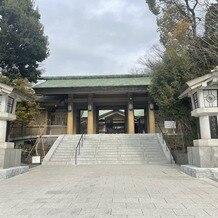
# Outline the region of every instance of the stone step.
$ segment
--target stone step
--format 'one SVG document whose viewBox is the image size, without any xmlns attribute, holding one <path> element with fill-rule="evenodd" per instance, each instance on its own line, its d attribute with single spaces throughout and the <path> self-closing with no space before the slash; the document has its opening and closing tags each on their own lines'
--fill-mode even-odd
<svg viewBox="0 0 218 218">
<path fill-rule="evenodd" d="M 74 157 L 75 155 L 76 154 L 68 155 L 66 154 L 64 155 L 57 154 L 52 157 L 53 158 L 57 158 L 55 157 L 61 158 L 65 158 Z"/>
<path fill-rule="evenodd" d="M 128 151 L 115 151 L 111 152 L 113 151 L 108 152 L 94 151 L 90 152 L 82 151 L 81 152 L 80 151 L 81 155 L 88 155 L 93 154 L 102 155 L 106 154 L 109 155 L 107 154 L 112 155 L 119 155 L 117 154 L 122 155 L 126 155 L 124 154 L 129 155 L 138 155 L 145 154 L 145 152 L 140 152 L 132 151 L 126 152 Z M 153 154 L 148 154 L 151 155 L 155 155 Z M 159 154 L 158 151 L 157 154 Z"/>
<path fill-rule="evenodd" d="M 64 161 L 66 162 L 62 161 L 61 162 L 55 161 L 51 161 L 49 162 L 48 162 L 44 165 L 74 165 L 75 163 L 71 161 Z"/>
<path fill-rule="evenodd" d="M 159 156 L 155 157 L 142 155 L 125 155 L 127 154 L 119 155 L 98 155 L 94 154 L 92 155 L 78 155 L 78 158 L 87 158 L 85 159 L 90 158 L 96 157 L 101 158 L 108 158 L 106 157 L 110 158 L 108 157 L 113 158 L 124 158 L 122 157 L 131 158 L 135 158 L 142 157 L 146 159 L 165 159 L 165 157 L 163 156 Z M 60 157 L 62 156 L 57 156 Z"/>
<path fill-rule="evenodd" d="M 85 144 L 82 146 L 80 146 L 85 148 L 94 147 L 125 147 L 123 148 L 128 147 L 157 147 L 157 144 L 150 144 L 146 145 L 142 144 L 124 144 L 116 143 L 110 144 L 106 144 L 100 143 L 102 144 Z M 72 145 L 71 145 L 73 147 L 77 147 Z M 68 147 L 67 145 L 66 147 Z"/>
<path fill-rule="evenodd" d="M 129 150 L 125 149 L 88 149 L 90 150 L 86 149 L 87 150 L 81 149 L 81 152 L 85 153 L 92 152 L 100 152 L 98 153 L 110 152 L 114 153 L 119 152 L 136 152 L 138 153 L 143 152 L 146 150 L 140 149 L 127 149 Z M 157 152 L 159 152 L 158 150 Z"/>
<path fill-rule="evenodd" d="M 100 156 L 98 157 L 105 156 L 113 156 L 111 157 L 116 156 L 114 157 L 118 156 L 122 157 L 123 156 L 145 156 L 145 154 L 143 153 L 124 153 L 126 152 L 120 153 L 102 153 L 98 154 L 100 153 L 96 153 L 92 152 L 94 153 L 80 153 L 79 157 L 80 156 L 86 157 L 89 156 L 87 157 L 92 156 Z"/>
<path fill-rule="evenodd" d="M 158 152 L 162 152 L 162 150 L 158 148 L 147 149 L 141 148 L 125 148 L 127 149 L 123 148 L 81 148 L 81 151 L 88 152 L 105 152 L 109 151 L 114 152 L 123 152 L 121 151 L 130 152 L 149 152 L 153 153 Z"/>
<path fill-rule="evenodd" d="M 123 158 L 123 159 L 104 158 L 105 159 L 101 158 L 96 158 L 94 159 L 78 159 L 78 162 L 84 162 L 91 161 L 95 161 L 99 162 L 99 161 L 103 162 L 106 161 L 106 162 L 108 161 L 115 162 L 119 161 L 124 162 L 131 162 L 135 161 L 133 162 L 139 161 L 141 162 L 146 161 L 146 160 L 142 158 L 128 159 Z"/>
<path fill-rule="evenodd" d="M 55 161 L 60 162 L 65 162 L 73 160 L 70 158 L 65 158 L 67 159 L 61 158 L 52 158 L 51 161 L 53 162 L 57 162 Z"/>
<path fill-rule="evenodd" d="M 166 159 L 157 139 L 156 135 L 152 134 L 139 134 L 135 135 L 117 134 L 102 134 L 98 135 L 89 135 L 85 137 L 84 143 L 79 156 L 78 157 L 78 164 L 142 164 L 159 163 L 163 164 L 167 163 Z M 77 145 L 81 135 L 71 136 L 66 135 L 62 140 L 55 151 L 50 159 L 50 162 L 55 165 L 57 163 L 61 165 L 71 164 L 75 164 L 75 149 Z"/>
<path fill-rule="evenodd" d="M 75 149 L 71 150 L 73 149 L 69 150 L 65 149 L 67 150 L 56 150 L 54 154 L 59 153 L 64 154 L 64 153 L 68 154 L 75 153 Z"/>
<path fill-rule="evenodd" d="M 64 148 L 69 149 L 75 149 L 76 146 L 70 145 L 72 146 L 64 146 L 60 145 L 56 150 L 61 149 L 66 149 Z"/>
<path fill-rule="evenodd" d="M 71 146 L 72 147 L 60 147 L 55 150 L 64 150 L 62 149 L 71 150 L 75 150 L 75 147 Z"/>
<path fill-rule="evenodd" d="M 102 155 L 106 154 L 115 155 L 127 154 L 128 155 L 136 155 L 140 154 L 138 155 L 144 154 L 150 156 L 155 156 L 159 155 L 160 157 L 160 155 L 165 156 L 163 152 L 159 151 L 161 152 L 153 152 L 139 151 L 133 150 L 129 151 L 121 150 L 109 150 L 105 151 L 104 149 L 104 151 L 100 150 L 92 150 L 86 151 L 82 150 L 80 151 L 81 155 L 89 155 L 94 153 L 95 154 Z"/>
<path fill-rule="evenodd" d="M 94 164 L 98 165 L 96 164 L 107 165 L 115 165 L 122 164 L 120 165 L 125 164 L 125 165 L 128 164 L 145 164 L 145 161 L 107 161 L 103 160 L 105 161 L 78 161 L 78 164 L 81 165 L 96 165 Z"/>
<path fill-rule="evenodd" d="M 65 151 L 74 150 L 76 149 L 71 147 L 72 148 L 64 148 L 60 147 L 56 149 L 56 151 L 60 151 L 67 150 Z"/>
<path fill-rule="evenodd" d="M 140 159 L 77 159 L 78 161 L 78 163 L 84 162 L 82 163 L 89 162 L 102 162 L 103 165 L 104 161 L 107 162 L 109 161 L 113 163 L 114 162 L 124 162 L 122 163 L 126 162 L 124 163 L 133 162 L 139 162 L 143 163 L 141 162 L 148 163 L 169 163 L 165 160 L 156 160 Z"/>
<path fill-rule="evenodd" d="M 103 141 L 99 142 L 91 142 L 87 140 L 82 144 L 87 145 L 85 144 L 95 145 L 102 144 L 106 145 L 121 144 L 125 144 L 130 145 L 134 144 L 134 145 L 138 144 L 147 145 L 152 144 L 156 144 L 156 141 L 152 142 L 146 142 L 140 141 L 142 142 L 136 141 L 132 142 L 124 141 L 126 142 L 114 141 L 107 142 L 109 143 Z"/>
<path fill-rule="evenodd" d="M 68 159 L 64 160 L 66 159 L 62 160 L 58 160 L 54 159 L 55 160 L 51 160 L 51 162 L 56 163 L 62 163 L 67 164 L 68 162 L 72 162 L 72 160 Z"/>
<path fill-rule="evenodd" d="M 105 151 L 98 150 L 94 151 L 96 150 L 84 151 L 82 150 L 80 151 L 81 155 L 89 155 L 94 153 L 95 154 L 101 155 L 108 154 L 112 155 L 116 155 L 120 154 L 118 155 L 125 154 L 129 155 L 142 154 L 146 154 L 146 153 L 150 155 L 154 155 L 153 156 L 160 154 L 163 155 L 163 153 L 159 152 L 154 153 L 154 152 L 150 154 L 149 152 L 142 151 L 130 150 L 132 151 L 128 150 L 130 151 L 120 150 L 103 150 Z"/>
<path fill-rule="evenodd" d="M 161 149 L 161 148 L 155 145 L 151 145 L 153 146 L 149 145 L 150 146 L 137 145 L 136 146 L 134 145 L 124 146 L 126 145 L 114 145 L 116 144 L 108 146 L 106 145 L 88 145 L 80 146 L 85 149 L 99 148 L 97 149 L 102 148 L 102 149 L 107 148 L 119 148 L 128 149 L 128 148 L 132 149 L 134 148 L 151 149 L 155 148 L 153 149 Z"/>
<path fill-rule="evenodd" d="M 165 163 L 169 163 L 165 160 L 146 160 L 145 158 L 145 162 L 148 163 L 158 163 L 162 164 Z"/>
<path fill-rule="evenodd" d="M 89 149 L 81 148 L 80 150 L 83 152 L 97 152 L 101 153 L 106 152 L 113 152 L 111 153 L 116 152 L 138 152 L 136 153 L 145 152 L 149 152 L 147 153 L 151 152 L 151 154 L 157 152 L 159 153 L 163 151 L 159 149 L 141 149 L 133 148 L 132 149 L 130 148 L 126 149 L 122 148 L 124 149 L 118 148 L 95 148 Z M 58 150 L 61 151 L 63 150 Z M 72 151 L 74 151 L 73 149 Z"/>
<path fill-rule="evenodd" d="M 73 147 L 60 147 L 55 150 L 75 150 L 75 148 Z"/>
<path fill-rule="evenodd" d="M 63 143 L 60 145 L 64 147 L 70 147 L 68 146 L 75 147 L 77 146 L 77 143 L 71 143 L 67 144 Z"/>
<path fill-rule="evenodd" d="M 158 142 L 156 141 L 151 142 L 135 141 L 131 142 L 123 141 L 125 142 L 119 141 L 114 141 L 106 142 L 102 141 L 98 142 L 91 142 L 87 140 L 82 144 L 87 145 L 97 145 L 101 144 L 108 145 L 120 144 L 133 145 L 137 144 L 146 145 L 150 145 L 152 144 L 154 145 Z"/>
<path fill-rule="evenodd" d="M 97 145 L 89 144 L 85 144 L 82 146 L 80 146 L 85 148 L 100 147 L 121 147 L 125 148 L 128 147 L 126 148 L 131 147 L 144 147 L 142 148 L 147 147 L 157 147 L 157 144 L 150 144 L 146 145 L 140 144 L 109 144 L 111 145 L 105 144 L 95 144 Z M 72 145 L 71 145 L 71 147 L 77 147 Z M 66 146 L 64 147 L 68 147 L 70 146 Z"/>
<path fill-rule="evenodd" d="M 113 156 L 118 156 L 125 155 L 129 156 L 134 155 L 144 155 L 145 157 L 146 153 L 142 152 L 137 152 L 139 153 L 133 152 L 128 152 L 130 153 L 126 152 L 102 152 L 104 153 L 91 152 L 87 153 L 82 151 L 80 153 L 81 156 L 92 156 L 94 155 L 98 156 L 96 155 L 101 156 L 107 155 L 110 156 L 108 155 Z M 153 155 L 149 155 L 147 156 L 151 156 Z M 154 154 L 153 156 L 155 156 Z"/>
<path fill-rule="evenodd" d="M 152 154 L 146 152 L 143 154 L 147 157 L 164 157 L 166 156 L 162 153 L 155 153 L 157 154 L 152 153 Z"/>
<path fill-rule="evenodd" d="M 66 142 L 60 142 L 64 145 L 77 145 L 78 143 L 78 141 L 73 142 L 69 142 L 65 141 Z"/>
<path fill-rule="evenodd" d="M 141 158 L 146 159 L 144 158 L 150 159 L 148 158 L 143 155 L 128 155 L 130 156 L 124 155 L 115 155 L 117 156 L 111 155 L 112 156 L 108 155 L 100 155 L 102 156 L 95 155 L 91 156 L 90 154 L 90 156 L 86 156 L 82 155 L 83 156 L 78 156 L 79 159 L 83 159 L 96 158 L 104 159 L 105 157 L 105 159 L 108 158 L 118 159 L 123 158 Z M 158 159 L 157 157 L 156 159 Z"/>
<path fill-rule="evenodd" d="M 55 155 L 51 158 L 57 158 L 59 159 L 62 158 L 64 159 L 69 158 L 67 159 L 72 158 L 76 155 L 69 156 L 71 155 L 62 156 L 56 155 Z"/>
<path fill-rule="evenodd" d="M 53 156 L 52 159 L 74 159 L 74 156 Z"/>
</svg>

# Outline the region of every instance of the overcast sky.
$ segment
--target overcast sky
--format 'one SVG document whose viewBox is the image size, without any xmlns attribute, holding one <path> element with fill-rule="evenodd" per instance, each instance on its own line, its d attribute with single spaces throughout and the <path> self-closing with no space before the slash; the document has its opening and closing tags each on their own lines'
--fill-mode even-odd
<svg viewBox="0 0 218 218">
<path fill-rule="evenodd" d="M 41 16 L 41 21 L 45 29 L 45 33 L 49 38 L 49 43 L 50 55 L 48 59 L 42 63 L 42 68 L 46 71 L 42 76 L 63 75 L 75 75 L 118 74 L 129 73 L 130 69 L 135 66 L 139 57 L 149 51 L 154 44 L 158 43 L 158 36 L 155 18 L 150 12 L 147 7 L 144 0 L 54 0 L 34 0 L 39 9 Z"/>
</svg>

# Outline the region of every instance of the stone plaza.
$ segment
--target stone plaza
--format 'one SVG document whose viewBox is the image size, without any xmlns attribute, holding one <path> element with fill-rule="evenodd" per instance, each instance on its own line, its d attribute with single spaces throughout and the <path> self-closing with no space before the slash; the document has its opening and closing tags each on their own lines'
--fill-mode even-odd
<svg viewBox="0 0 218 218">
<path fill-rule="evenodd" d="M 98 165 L 60 166 L 48 166 L 44 165 L 32 168 L 30 172 L 5 180 L 0 181 L 0 217 L 218 217 L 218 186 L 217 182 L 207 179 L 197 179 L 182 173 L 177 165 L 147 165 Z"/>
</svg>

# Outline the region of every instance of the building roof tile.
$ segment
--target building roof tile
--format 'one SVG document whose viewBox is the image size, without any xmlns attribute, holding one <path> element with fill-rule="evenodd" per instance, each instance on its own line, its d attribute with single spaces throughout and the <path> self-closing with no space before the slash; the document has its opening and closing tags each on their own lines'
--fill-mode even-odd
<svg viewBox="0 0 218 218">
<path fill-rule="evenodd" d="M 151 84 L 151 79 L 149 75 L 147 74 L 128 74 L 126 75 L 116 75 L 94 76 L 82 76 L 66 77 L 68 76 L 62 77 L 45 77 L 43 78 L 45 81 L 41 83 L 34 86 L 34 89 L 47 88 L 71 88 L 92 87 L 112 87 L 139 86 L 147 86 Z"/>
</svg>

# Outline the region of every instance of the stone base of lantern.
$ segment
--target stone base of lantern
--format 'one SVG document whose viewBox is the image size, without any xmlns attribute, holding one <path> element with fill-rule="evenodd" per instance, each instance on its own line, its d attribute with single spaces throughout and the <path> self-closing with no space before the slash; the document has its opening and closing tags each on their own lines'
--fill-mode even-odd
<svg viewBox="0 0 218 218">
<path fill-rule="evenodd" d="M 0 169 L 4 169 L 14 167 L 20 166 L 21 164 L 21 149 L 14 149 L 14 143 L 2 142 L 0 142 Z"/>
<path fill-rule="evenodd" d="M 193 141 L 194 147 L 196 147 L 201 146 L 199 147 L 204 146 L 210 146 L 208 147 L 213 146 L 218 146 L 218 139 L 197 139 L 199 140 L 195 140 Z"/>
<path fill-rule="evenodd" d="M 203 178 L 218 179 L 218 146 L 202 146 L 202 141 L 198 140 L 196 140 L 194 144 L 196 145 L 197 144 L 201 146 L 188 147 L 188 161 L 189 165 L 182 165 L 181 167 L 181 171 L 191 176 L 198 178 Z M 210 145 L 211 145 L 211 142 L 212 141 L 208 141 Z"/>
<path fill-rule="evenodd" d="M 0 149 L 14 149 L 14 143 L 8 142 L 0 142 Z"/>
<path fill-rule="evenodd" d="M 0 180 L 7 179 L 21 174 L 25 173 L 29 171 L 29 166 L 20 166 L 16 167 L 13 167 L 5 169 L 0 169 Z"/>
<path fill-rule="evenodd" d="M 188 161 L 189 165 L 192 165 L 197 167 L 206 168 L 214 168 L 218 167 L 218 146 L 196 146 L 192 147 L 188 147 Z"/>
</svg>

